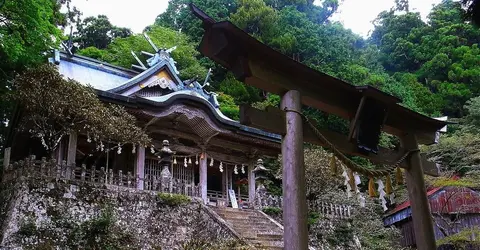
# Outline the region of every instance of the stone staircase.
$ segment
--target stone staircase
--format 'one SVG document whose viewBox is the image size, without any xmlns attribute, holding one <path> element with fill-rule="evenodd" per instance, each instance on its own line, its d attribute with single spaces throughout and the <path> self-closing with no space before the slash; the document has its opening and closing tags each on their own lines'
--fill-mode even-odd
<svg viewBox="0 0 480 250">
<path fill-rule="evenodd" d="M 271 250 L 276 250 L 283 249 L 283 229 L 276 223 L 270 219 L 264 214 L 258 211 L 241 209 L 225 208 L 212 207 L 213 210 L 236 232 L 240 235 L 240 237 L 258 249 Z"/>
</svg>

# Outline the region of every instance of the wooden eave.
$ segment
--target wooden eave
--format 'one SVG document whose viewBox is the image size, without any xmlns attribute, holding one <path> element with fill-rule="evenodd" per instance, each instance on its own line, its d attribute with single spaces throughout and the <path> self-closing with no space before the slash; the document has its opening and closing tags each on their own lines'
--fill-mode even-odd
<svg viewBox="0 0 480 250">
<path fill-rule="evenodd" d="M 216 22 L 193 4 L 191 4 L 192 13 L 202 20 L 205 31 L 199 49 L 201 53 L 233 72 L 238 79 L 248 84 L 281 96 L 289 90 L 297 90 L 301 92 L 303 104 L 343 118 L 349 120 L 354 118 L 358 107 L 363 96 L 367 96 L 383 103 L 388 109 L 388 116 L 385 122 L 384 131 L 401 137 L 408 132 L 416 133 L 420 144 L 434 144 L 435 133 L 449 123 L 448 122 L 436 120 L 410 110 L 400 105 L 401 100 L 395 97 L 370 86 L 355 86 L 311 68 L 286 56 L 262 43 L 228 21 Z"/>
<path fill-rule="evenodd" d="M 221 146 L 222 144 L 227 145 L 229 141 L 232 144 L 241 144 L 248 145 L 252 147 L 259 147 L 259 151 L 262 151 L 269 155 L 272 155 L 280 153 L 280 136 L 272 133 L 265 132 L 255 128 L 251 128 L 234 121 L 224 119 L 217 114 L 213 107 L 208 101 L 201 98 L 189 95 L 179 95 L 166 101 L 161 103 L 152 101 L 138 97 L 129 97 L 105 91 L 97 91 L 100 100 L 111 103 L 121 105 L 130 110 L 146 110 L 155 111 L 162 110 L 176 103 L 187 104 L 192 107 L 204 110 L 210 117 L 213 122 L 218 126 L 227 130 L 231 131 L 231 133 L 225 134 L 220 134 L 214 137 L 211 141 Z M 186 139 L 193 140 L 193 138 L 184 137 Z M 168 134 L 168 132 L 164 132 L 163 134 Z M 242 150 L 249 147 L 242 148 Z"/>
</svg>

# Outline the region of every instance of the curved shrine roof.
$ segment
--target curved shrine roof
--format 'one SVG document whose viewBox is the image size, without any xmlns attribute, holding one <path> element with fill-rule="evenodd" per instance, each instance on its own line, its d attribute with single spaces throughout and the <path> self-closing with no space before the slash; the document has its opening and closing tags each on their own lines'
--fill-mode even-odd
<svg viewBox="0 0 480 250">
<path fill-rule="evenodd" d="M 89 85 L 95 89 L 102 100 L 119 104 L 131 109 L 146 110 L 153 110 L 164 109 L 176 103 L 190 103 L 206 111 L 211 118 L 222 127 L 235 131 L 238 134 L 248 135 L 248 136 L 277 143 L 281 141 L 281 136 L 243 125 L 239 122 L 231 119 L 226 116 L 220 111 L 218 102 L 215 93 L 208 92 L 195 80 L 182 81 L 176 73 L 176 69 L 172 67 L 170 60 L 161 60 L 151 67 L 142 72 L 126 69 L 86 57 L 75 55 L 71 56 L 61 51 L 60 57 L 60 61 L 58 66 L 60 73 L 85 85 Z"/>
</svg>

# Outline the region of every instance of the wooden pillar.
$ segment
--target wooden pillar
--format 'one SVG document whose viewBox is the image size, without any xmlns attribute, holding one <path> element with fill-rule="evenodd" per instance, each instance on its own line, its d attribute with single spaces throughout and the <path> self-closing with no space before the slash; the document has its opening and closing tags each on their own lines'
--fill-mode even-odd
<svg viewBox="0 0 480 250">
<path fill-rule="evenodd" d="M 227 207 L 230 199 L 229 198 L 229 181 L 229 179 L 228 174 L 230 173 L 228 167 L 228 165 L 226 165 L 224 170 L 225 184 L 225 188 L 224 186 L 225 190 L 226 203 Z"/>
<path fill-rule="evenodd" d="M 7 149 L 6 147 L 4 151 L 4 155 L 3 166 L 4 170 L 5 170 L 7 166 L 8 167 L 10 163 L 11 153 L 11 147 L 7 147 Z"/>
<path fill-rule="evenodd" d="M 201 156 L 200 163 L 200 167 L 199 171 L 200 173 L 199 180 L 200 192 L 200 196 L 205 204 L 207 203 L 207 171 L 208 171 L 207 167 L 207 163 L 208 157 L 205 151 L 202 152 L 203 159 Z"/>
<path fill-rule="evenodd" d="M 255 180 L 255 175 L 253 171 L 255 167 L 255 161 L 251 160 L 249 163 L 248 168 L 248 193 L 250 207 L 251 205 L 252 207 L 254 202 L 255 196 L 256 185 Z"/>
<path fill-rule="evenodd" d="M 76 158 L 77 142 L 77 133 L 75 132 L 71 132 L 69 136 L 68 146 L 67 157 L 67 165 L 70 166 L 75 165 Z"/>
<path fill-rule="evenodd" d="M 145 162 L 145 147 L 141 146 L 138 146 L 136 152 L 136 156 L 135 169 L 136 175 L 140 178 L 138 183 L 137 184 L 137 189 L 142 190 L 144 189 L 144 185 L 145 169 L 144 170 Z"/>
<path fill-rule="evenodd" d="M 424 177 L 420 152 L 418 151 L 411 154 L 409 158 L 407 158 L 408 162 L 408 167 L 405 172 L 408 192 L 412 210 L 412 216 L 416 242 L 417 248 L 420 250 L 436 250 L 436 244 L 433 223 L 425 185 Z M 414 150 L 419 148 L 415 134 L 409 133 L 402 139 L 402 143 L 407 150 Z"/>
<path fill-rule="evenodd" d="M 286 112 L 286 133 L 282 140 L 282 155 L 283 179 L 282 183 L 283 187 L 283 210 L 284 232 L 284 250 L 308 250 L 308 244 L 307 212 L 306 199 L 305 176 L 304 162 L 303 139 L 303 123 L 301 115 L 296 112 L 301 112 L 301 99 L 299 91 L 294 90 L 290 90 L 283 96 L 281 105 L 283 110 L 291 110 Z"/>
</svg>

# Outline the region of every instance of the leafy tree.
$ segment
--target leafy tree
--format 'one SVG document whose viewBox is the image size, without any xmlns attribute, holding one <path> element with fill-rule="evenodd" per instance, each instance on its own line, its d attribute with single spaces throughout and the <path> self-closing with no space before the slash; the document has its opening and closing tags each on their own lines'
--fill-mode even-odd
<svg viewBox="0 0 480 250">
<path fill-rule="evenodd" d="M 108 19 L 108 17 L 104 15 L 99 15 L 96 17 L 89 17 L 85 18 L 82 22 L 78 23 L 74 41 L 78 43 L 80 48 L 86 48 L 91 46 L 95 47 L 99 49 L 103 49 L 107 47 L 111 43 L 113 39 L 118 38 L 124 38 L 132 35 L 132 31 L 127 28 L 123 28 L 112 25 Z"/>
<path fill-rule="evenodd" d="M 158 16 L 155 21 L 155 25 L 166 27 L 178 31 L 180 31 L 190 37 L 195 43 L 199 43 L 203 33 L 203 29 L 201 25 L 201 21 L 193 15 L 188 7 L 188 3 L 193 3 L 214 19 L 217 21 L 229 20 L 230 14 L 236 11 L 236 1 L 228 0 L 170 0 L 166 11 Z"/>
<path fill-rule="evenodd" d="M 276 35 L 276 23 L 278 19 L 278 15 L 276 11 L 272 8 L 266 5 L 263 0 L 238 0 L 238 8 L 236 12 L 231 15 L 231 21 L 235 24 L 240 28 L 246 31 L 252 35 L 260 40 L 263 40 L 271 38 Z"/>
<path fill-rule="evenodd" d="M 473 21 L 476 25 L 480 25 L 480 1 L 476 0 L 462 0 L 463 5 L 467 7 L 467 11 L 466 16 Z"/>
<path fill-rule="evenodd" d="M 26 68 L 37 65 L 45 60 L 45 52 L 58 46 L 59 42 L 62 38 L 62 32 L 58 27 L 66 24 L 69 17 L 59 12 L 62 4 L 68 4 L 69 0 L 56 1 L 52 0 L 8 0 L 1 1 L 0 12 L 0 109 L 0 156 L 3 155 L 3 148 L 6 129 L 13 107 L 11 102 L 6 97 L 10 92 L 13 77 Z"/>
<path fill-rule="evenodd" d="M 205 76 L 207 71 L 199 62 L 196 57 L 199 54 L 194 45 L 188 38 L 186 35 L 161 26 L 151 26 L 146 33 L 148 34 L 151 39 L 158 47 L 167 49 L 176 46 L 178 47 L 171 54 L 177 63 L 176 65 L 180 72 L 181 77 L 186 79 Z M 114 39 L 112 43 L 108 45 L 106 49 L 102 50 L 90 47 L 79 51 L 79 54 L 93 56 L 97 58 L 116 65 L 128 68 L 137 63 L 131 54 L 131 50 L 135 50 L 135 52 L 146 51 L 154 52 L 149 44 L 141 34 L 136 34 L 125 38 L 120 38 Z M 137 55 L 141 58 L 146 59 L 143 55 Z"/>
<path fill-rule="evenodd" d="M 116 142 L 120 146 L 128 143 L 147 146 L 150 139 L 141 128 L 136 126 L 136 119 L 119 106 L 102 104 L 92 89 L 72 80 L 65 80 L 55 67 L 49 65 L 45 65 L 34 69 L 29 69 L 14 79 L 14 85 L 16 90 L 12 98 L 19 103 L 23 109 L 23 118 L 20 129 L 28 132 L 34 137 L 40 139 L 47 152 L 52 154 L 63 137 L 72 132 L 85 133 L 97 143 L 99 148 L 103 151 L 103 142 Z"/>
</svg>

